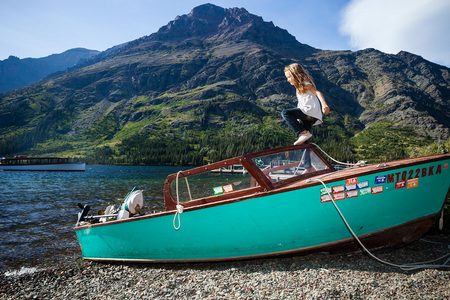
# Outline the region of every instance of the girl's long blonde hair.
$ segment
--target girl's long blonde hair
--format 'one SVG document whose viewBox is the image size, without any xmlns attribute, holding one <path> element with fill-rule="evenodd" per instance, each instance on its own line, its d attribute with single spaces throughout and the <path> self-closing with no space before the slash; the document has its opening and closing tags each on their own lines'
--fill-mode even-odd
<svg viewBox="0 0 450 300">
<path fill-rule="evenodd" d="M 292 76 L 294 80 L 294 85 L 299 92 L 301 93 L 305 93 L 306 91 L 306 83 L 310 83 L 314 88 L 316 88 L 315 84 L 312 78 L 309 74 L 300 64 L 296 63 L 293 63 L 287 66 L 286 66 L 284 70 L 285 72 L 289 72 Z"/>
</svg>

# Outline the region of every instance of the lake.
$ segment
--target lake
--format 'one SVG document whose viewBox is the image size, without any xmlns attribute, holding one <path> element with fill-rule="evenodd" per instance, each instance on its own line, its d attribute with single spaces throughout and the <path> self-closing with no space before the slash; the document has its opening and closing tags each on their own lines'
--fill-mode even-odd
<svg viewBox="0 0 450 300">
<path fill-rule="evenodd" d="M 80 250 L 73 228 L 76 222 L 79 209 L 76 203 L 89 204 L 94 212 L 111 204 L 121 204 L 127 193 L 135 187 L 144 190 L 145 206 L 157 210 L 163 209 L 163 184 L 167 175 L 184 168 L 176 167 L 142 166 L 110 166 L 88 165 L 85 172 L 0 172 L 0 228 L 2 235 L 0 246 L 0 270 L 14 269 L 65 260 L 69 257 L 80 257 Z"/>
</svg>

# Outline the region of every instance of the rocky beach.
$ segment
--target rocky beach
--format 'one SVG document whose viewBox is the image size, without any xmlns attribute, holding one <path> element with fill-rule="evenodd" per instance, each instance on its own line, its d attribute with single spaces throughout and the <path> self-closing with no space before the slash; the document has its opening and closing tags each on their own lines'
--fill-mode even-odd
<svg viewBox="0 0 450 300">
<path fill-rule="evenodd" d="M 113 264 L 86 262 L 75 256 L 55 265 L 43 265 L 32 269 L 10 270 L 0 276 L 0 299 L 189 299 L 389 299 L 450 299 L 450 268 L 405 271 L 384 265 L 370 258 L 361 252 L 335 254 L 321 253 L 302 256 L 253 260 L 249 261 L 197 264 L 149 264 Z M 450 238 L 449 234 L 433 233 L 405 247 L 374 252 L 378 257 L 397 264 L 424 261 L 442 256 L 449 252 Z"/>
</svg>

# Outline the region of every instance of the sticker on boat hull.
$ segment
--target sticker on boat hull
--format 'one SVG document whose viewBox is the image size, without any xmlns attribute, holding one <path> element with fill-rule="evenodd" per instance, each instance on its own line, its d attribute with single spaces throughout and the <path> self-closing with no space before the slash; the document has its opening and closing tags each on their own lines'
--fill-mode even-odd
<svg viewBox="0 0 450 300">
<path fill-rule="evenodd" d="M 374 186 L 376 187 L 372 187 L 371 193 L 374 194 L 378 194 L 383 192 L 384 190 L 384 186 Z"/>
<path fill-rule="evenodd" d="M 398 181 L 400 182 L 396 182 L 395 185 L 395 189 L 399 189 L 407 187 L 406 186 L 406 182 L 404 181 Z"/>
<path fill-rule="evenodd" d="M 359 195 L 362 196 L 369 194 L 371 194 L 371 187 L 365 187 L 367 188 L 363 188 L 359 190 Z"/>
<path fill-rule="evenodd" d="M 345 186 L 343 185 L 339 185 L 341 186 L 333 186 L 332 189 L 333 194 L 338 193 L 344 192 L 345 190 Z"/>
<path fill-rule="evenodd" d="M 334 200 L 341 200 L 345 199 L 345 192 L 343 192 L 334 194 L 333 195 Z"/>
<path fill-rule="evenodd" d="M 411 189 L 419 187 L 419 178 L 440 175 L 448 171 L 448 162 L 441 163 L 413 168 L 405 168 L 400 171 L 376 176 L 368 181 L 363 181 L 359 182 L 359 177 L 350 178 L 346 179 L 344 184 L 334 186 L 326 189 L 324 188 L 320 190 L 321 194 L 321 201 L 326 202 L 331 201 L 332 196 L 334 200 L 339 200 L 372 194 L 377 194 L 385 192 L 392 192 L 404 188 Z M 331 196 L 326 193 L 331 192 L 333 195 Z M 371 180 L 374 180 L 372 185 Z"/>
<path fill-rule="evenodd" d="M 321 202 L 330 202 L 332 200 L 330 195 L 326 194 L 324 195 L 322 195 L 320 199 L 321 199 Z"/>
<path fill-rule="evenodd" d="M 332 193 L 332 189 L 328 187 L 326 188 L 322 188 L 320 191 L 321 195 L 327 195 L 328 193 Z"/>
<path fill-rule="evenodd" d="M 356 177 L 352 178 L 346 179 L 346 185 L 348 185 L 357 184 L 358 182 L 358 177 Z"/>
<path fill-rule="evenodd" d="M 418 187 L 419 183 L 418 178 L 413 178 L 415 179 L 411 179 L 407 181 L 407 189 L 416 188 Z"/>
<path fill-rule="evenodd" d="M 360 182 L 357 184 L 357 188 L 360 189 L 365 188 L 369 186 L 369 182 L 367 181 L 362 181 L 364 182 Z"/>
<path fill-rule="evenodd" d="M 381 175 L 383 176 L 376 176 L 375 178 L 375 182 L 373 183 L 377 184 L 381 184 L 386 183 L 387 177 L 386 175 Z"/>
<path fill-rule="evenodd" d="M 346 191 L 356 190 L 357 186 L 356 184 L 349 184 L 351 185 L 346 185 L 345 188 Z"/>
<path fill-rule="evenodd" d="M 346 194 L 346 198 L 351 198 L 358 197 L 358 190 L 350 190 L 352 191 L 347 191 Z"/>
</svg>

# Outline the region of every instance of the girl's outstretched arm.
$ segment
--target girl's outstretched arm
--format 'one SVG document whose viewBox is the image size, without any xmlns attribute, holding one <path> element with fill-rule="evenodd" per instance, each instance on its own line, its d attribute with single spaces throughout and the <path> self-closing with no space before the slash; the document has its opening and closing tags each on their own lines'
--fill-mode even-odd
<svg viewBox="0 0 450 300">
<path fill-rule="evenodd" d="M 315 92 L 318 98 L 321 103 L 322 109 L 323 114 L 326 115 L 330 113 L 330 109 L 323 95 L 320 91 L 316 90 Z"/>
</svg>

